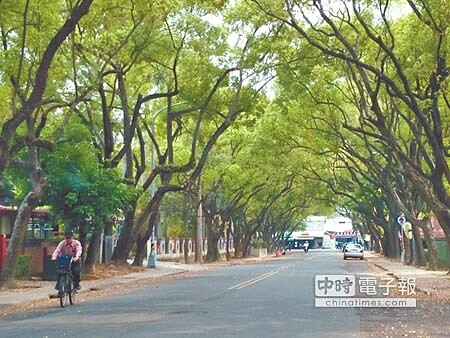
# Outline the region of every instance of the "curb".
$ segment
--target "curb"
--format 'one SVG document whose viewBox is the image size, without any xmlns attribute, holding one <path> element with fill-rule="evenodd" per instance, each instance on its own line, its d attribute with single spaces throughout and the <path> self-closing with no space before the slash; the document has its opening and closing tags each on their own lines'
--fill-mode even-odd
<svg viewBox="0 0 450 338">
<path fill-rule="evenodd" d="M 176 269 L 179 271 L 172 271 L 167 273 L 163 275 L 151 277 L 147 276 L 138 276 L 130 278 L 129 279 L 129 275 L 124 275 L 118 276 L 115 281 L 114 278 L 110 279 L 106 279 L 102 280 L 100 279 L 98 284 L 90 286 L 77 292 L 79 295 L 84 293 L 101 291 L 106 290 L 109 288 L 125 284 L 132 282 L 137 282 L 149 279 L 154 279 L 164 277 L 177 275 L 182 274 L 189 272 L 189 270 L 184 270 Z M 58 298 L 57 294 L 48 294 L 49 298 Z M 127 280 L 123 280 L 124 277 Z"/>
</svg>

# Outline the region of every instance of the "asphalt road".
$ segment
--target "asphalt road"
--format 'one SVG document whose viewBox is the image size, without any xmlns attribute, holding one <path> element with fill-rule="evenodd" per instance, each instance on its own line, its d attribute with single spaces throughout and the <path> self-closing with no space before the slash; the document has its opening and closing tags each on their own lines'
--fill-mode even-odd
<svg viewBox="0 0 450 338">
<path fill-rule="evenodd" d="M 358 260 L 344 261 L 340 252 L 312 251 L 308 254 L 299 251 L 275 260 L 269 260 L 261 263 L 230 266 L 216 271 L 143 289 L 136 290 L 128 294 L 104 298 L 82 303 L 63 309 L 57 307 L 53 309 L 31 315 L 26 318 L 17 318 L 11 321 L 0 323 L 0 338 L 49 337 L 94 337 L 103 338 L 171 337 L 196 338 L 208 337 L 220 338 L 231 337 L 252 338 L 291 337 L 360 337 L 360 318 L 356 309 L 331 308 L 315 308 L 314 303 L 314 275 L 330 274 L 369 273 L 367 262 Z"/>
</svg>

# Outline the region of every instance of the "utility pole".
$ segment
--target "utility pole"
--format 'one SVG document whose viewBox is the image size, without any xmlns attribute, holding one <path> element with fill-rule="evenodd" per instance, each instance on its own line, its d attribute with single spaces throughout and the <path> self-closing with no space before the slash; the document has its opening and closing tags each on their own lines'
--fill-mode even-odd
<svg viewBox="0 0 450 338">
<path fill-rule="evenodd" d="M 199 178 L 198 189 L 198 194 L 197 213 L 197 217 L 195 233 L 195 262 L 197 263 L 201 263 L 202 261 L 203 247 L 203 219 L 202 206 L 201 187 L 200 180 Z"/>
</svg>

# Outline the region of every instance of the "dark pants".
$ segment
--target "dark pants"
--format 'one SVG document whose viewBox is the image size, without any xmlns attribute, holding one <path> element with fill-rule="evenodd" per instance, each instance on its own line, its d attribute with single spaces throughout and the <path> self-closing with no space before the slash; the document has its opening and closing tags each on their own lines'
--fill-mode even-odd
<svg viewBox="0 0 450 338">
<path fill-rule="evenodd" d="M 81 278 L 81 260 L 76 261 L 78 262 L 72 262 L 71 270 L 72 270 L 74 285 L 74 287 L 77 287 L 79 285 Z"/>
<path fill-rule="evenodd" d="M 78 262 L 72 262 L 71 264 L 71 268 L 73 279 L 74 288 L 75 288 L 79 285 L 81 278 L 81 260 L 76 261 Z M 55 289 L 60 290 L 59 280 L 59 278 L 63 274 L 57 270 L 57 283 L 55 287 Z"/>
</svg>

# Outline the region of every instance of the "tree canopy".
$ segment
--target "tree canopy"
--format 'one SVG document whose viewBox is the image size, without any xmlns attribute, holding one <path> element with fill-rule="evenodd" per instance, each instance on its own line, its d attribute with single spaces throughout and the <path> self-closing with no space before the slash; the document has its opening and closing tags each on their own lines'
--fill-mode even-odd
<svg viewBox="0 0 450 338">
<path fill-rule="evenodd" d="M 399 255 L 396 216 L 405 213 L 417 231 L 430 232 L 422 218 L 432 215 L 438 219 L 450 244 L 448 135 L 449 115 L 448 84 L 448 14 L 444 1 L 290 1 L 241 0 L 237 1 L 50 1 L 0 1 L 0 26 L 2 45 L 0 76 L 1 121 L 0 166 L 2 203 L 34 207 L 43 203 L 50 205 L 66 226 L 76 226 L 87 238 L 109 229 L 108 222 L 119 213 L 124 225 L 112 259 L 125 262 L 134 247 L 136 264 L 142 264 L 146 243 L 154 233 L 162 210 L 180 210 L 169 217 L 173 232 L 186 236 L 194 234 L 184 209 L 193 213 L 201 204 L 207 216 L 209 236 L 216 239 L 230 231 L 242 255 L 247 254 L 252 241 L 262 239 L 278 246 L 288 232 L 300 227 L 306 215 L 342 213 L 351 217 L 362 232 L 372 234 L 388 256 Z M 14 227 L 22 230 L 29 213 L 25 213 Z"/>
</svg>

